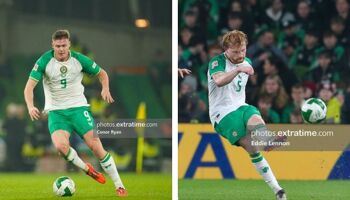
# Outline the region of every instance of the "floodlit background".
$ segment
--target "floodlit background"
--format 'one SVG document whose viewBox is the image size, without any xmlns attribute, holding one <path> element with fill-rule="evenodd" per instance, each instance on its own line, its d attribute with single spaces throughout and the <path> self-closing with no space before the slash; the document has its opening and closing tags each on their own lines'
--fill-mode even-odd
<svg viewBox="0 0 350 200">
<path fill-rule="evenodd" d="M 24 102 L 23 89 L 34 64 L 41 54 L 51 49 L 51 34 L 58 29 L 68 29 L 71 34 L 72 49 L 87 55 L 107 71 L 109 75 L 111 92 L 116 102 L 110 105 L 106 104 L 100 97 L 100 84 L 96 78 L 84 77 L 85 93 L 91 106 L 92 113 L 96 120 L 114 120 L 142 118 L 151 119 L 171 119 L 171 1 L 155 0 L 132 0 L 128 1 L 120 0 L 67 0 L 61 1 L 39 0 L 0 0 L 0 132 L 0 172 L 19 172 L 60 173 L 76 171 L 75 167 L 67 164 L 56 152 L 52 145 L 45 117 L 39 121 L 31 122 Z M 171 123 L 164 123 L 162 127 L 162 138 L 146 138 L 140 141 L 136 138 L 113 139 L 109 138 L 102 139 L 104 146 L 113 156 L 120 172 L 126 171 L 135 172 L 138 166 L 138 173 L 147 172 L 163 172 L 171 175 Z M 97 168 L 98 164 L 90 151 L 75 133 L 71 138 L 71 144 L 80 154 L 84 160 L 92 162 Z M 35 105 L 41 110 L 44 106 L 44 96 L 41 82 L 35 89 Z"/>
</svg>

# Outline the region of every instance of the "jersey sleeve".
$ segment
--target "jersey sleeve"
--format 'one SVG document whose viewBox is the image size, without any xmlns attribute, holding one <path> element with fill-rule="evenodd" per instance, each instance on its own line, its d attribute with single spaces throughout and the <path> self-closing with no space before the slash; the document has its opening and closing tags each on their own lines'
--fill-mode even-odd
<svg viewBox="0 0 350 200">
<path fill-rule="evenodd" d="M 225 60 L 219 57 L 214 57 L 209 63 L 208 69 L 209 71 L 209 75 L 211 76 L 216 73 L 221 72 L 225 72 Z"/>
<path fill-rule="evenodd" d="M 88 57 L 82 54 L 78 54 L 77 57 L 78 61 L 81 63 L 82 67 L 82 71 L 90 75 L 97 75 L 101 71 L 101 67 L 98 65 L 92 60 Z"/>
<path fill-rule="evenodd" d="M 31 71 L 29 78 L 30 78 L 36 81 L 40 81 L 42 79 L 45 72 L 46 66 L 48 62 L 49 62 L 52 57 L 52 52 L 47 52 L 38 59 L 35 64 Z"/>
<path fill-rule="evenodd" d="M 42 69 L 41 71 L 42 66 L 41 68 L 39 64 L 37 63 L 39 62 L 36 62 L 30 73 L 30 74 L 29 78 L 34 80 L 36 81 L 40 81 L 42 78 L 44 73 Z"/>
<path fill-rule="evenodd" d="M 252 66 L 252 61 L 247 57 L 246 56 L 244 60 L 249 64 Z"/>
</svg>

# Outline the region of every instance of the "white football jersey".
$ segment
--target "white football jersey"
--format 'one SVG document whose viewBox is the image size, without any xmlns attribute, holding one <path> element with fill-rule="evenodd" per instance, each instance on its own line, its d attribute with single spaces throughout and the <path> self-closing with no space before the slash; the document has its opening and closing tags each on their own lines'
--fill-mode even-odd
<svg viewBox="0 0 350 200">
<path fill-rule="evenodd" d="M 217 86 L 212 78 L 213 74 L 221 72 L 228 72 L 233 70 L 242 64 L 251 65 L 251 61 L 247 58 L 245 58 L 244 62 L 239 64 L 233 64 L 226 58 L 224 54 L 220 54 L 212 59 L 209 63 L 208 70 L 208 84 L 209 106 L 209 113 L 211 122 L 214 127 L 215 122 L 218 123 L 228 114 L 243 105 L 247 105 L 245 102 L 246 98 L 245 89 L 249 76 L 245 73 L 240 73 L 228 84 L 224 86 L 220 87 Z"/>
<path fill-rule="evenodd" d="M 45 106 L 44 111 L 46 112 L 52 110 L 66 109 L 83 106 L 89 106 L 84 95 L 84 87 L 81 82 L 82 82 L 84 72 L 91 75 L 96 75 L 100 72 L 101 68 L 89 58 L 79 53 L 70 50 L 70 56 L 67 61 L 61 62 L 54 58 L 54 51 L 50 50 L 42 55 L 35 64 L 30 74 L 30 78 L 37 81 L 43 80 L 43 85 L 45 97 Z"/>
</svg>

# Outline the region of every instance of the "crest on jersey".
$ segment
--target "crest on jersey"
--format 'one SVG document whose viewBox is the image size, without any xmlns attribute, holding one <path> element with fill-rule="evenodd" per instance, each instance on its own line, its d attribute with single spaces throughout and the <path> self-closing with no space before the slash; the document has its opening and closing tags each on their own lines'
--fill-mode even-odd
<svg viewBox="0 0 350 200">
<path fill-rule="evenodd" d="M 65 66 L 61 66 L 60 69 L 61 74 L 66 74 L 67 72 L 67 67 Z"/>
<path fill-rule="evenodd" d="M 212 61 L 211 68 L 213 69 L 219 65 L 217 60 L 213 62 Z"/>
<path fill-rule="evenodd" d="M 37 65 L 39 64 L 35 64 L 33 68 L 34 71 L 37 71 L 39 66 Z"/>
</svg>

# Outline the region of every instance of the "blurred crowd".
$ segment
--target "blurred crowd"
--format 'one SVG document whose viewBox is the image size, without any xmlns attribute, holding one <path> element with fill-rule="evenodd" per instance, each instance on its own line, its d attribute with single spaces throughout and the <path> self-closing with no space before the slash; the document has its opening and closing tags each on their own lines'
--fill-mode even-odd
<svg viewBox="0 0 350 200">
<path fill-rule="evenodd" d="M 272 0 L 180 0 L 179 9 L 179 35 L 178 52 L 179 68 L 186 68 L 192 70 L 192 75 L 179 80 L 179 121 L 188 123 L 209 122 L 207 89 L 207 68 L 209 60 L 219 54 L 223 53 L 220 43 L 222 36 L 227 32 L 233 30 L 240 30 L 246 33 L 248 37 L 247 57 L 251 59 L 255 74 L 249 78 L 246 88 L 246 102 L 258 107 L 266 123 L 303 123 L 300 108 L 305 99 L 312 97 L 321 98 L 327 105 L 328 109 L 325 123 L 350 123 L 350 3 L 346 0 L 300 0 L 296 1 Z"/>
</svg>

